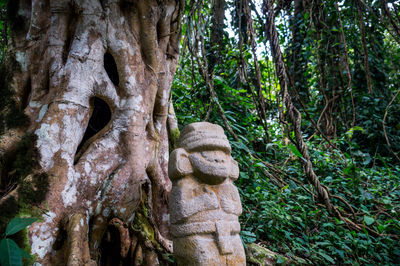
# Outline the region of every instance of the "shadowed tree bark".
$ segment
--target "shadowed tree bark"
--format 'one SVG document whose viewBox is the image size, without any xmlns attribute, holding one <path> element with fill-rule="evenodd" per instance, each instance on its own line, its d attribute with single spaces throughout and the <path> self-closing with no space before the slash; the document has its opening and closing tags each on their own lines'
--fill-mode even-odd
<svg viewBox="0 0 400 266">
<path fill-rule="evenodd" d="M 294 2 L 293 15 L 290 19 L 293 35 L 292 34 L 291 47 L 289 61 L 289 70 L 295 87 L 303 104 L 308 104 L 310 96 L 309 89 L 307 85 L 307 80 L 305 75 L 307 68 L 307 62 L 302 50 L 304 46 L 304 40 L 306 37 L 306 32 L 305 27 L 307 26 L 303 24 L 304 20 L 305 8 L 303 0 L 295 0 Z"/>
<path fill-rule="evenodd" d="M 11 87 L 15 92 L 15 101 L 30 118 L 30 126 L 6 132 L 2 139 L 0 150 L 5 159 L 12 154 L 21 136 L 28 132 L 34 134 L 38 165 L 31 174 L 46 174 L 48 178 L 48 187 L 42 202 L 36 206 L 43 211 L 43 219 L 29 227 L 29 237 L 33 254 L 42 265 L 97 265 L 139 264 L 156 265 L 165 260 L 163 253 L 172 249 L 168 231 L 168 195 L 172 185 L 167 175 L 168 153 L 168 141 L 167 122 L 170 88 L 177 65 L 180 36 L 180 20 L 185 2 L 177 0 L 21 0 L 11 3 L 10 15 L 13 19 L 9 55 L 16 62 L 11 70 Z M 10 197 L 18 198 L 19 194 L 12 191 L 1 199 L 0 204 Z"/>
</svg>

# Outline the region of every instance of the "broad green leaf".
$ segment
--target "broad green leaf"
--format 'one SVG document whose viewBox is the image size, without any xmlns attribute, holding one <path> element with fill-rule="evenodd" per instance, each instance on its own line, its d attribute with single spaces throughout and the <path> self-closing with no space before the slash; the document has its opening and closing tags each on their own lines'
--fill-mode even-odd
<svg viewBox="0 0 400 266">
<path fill-rule="evenodd" d="M 6 233 L 5 231 L 6 236 L 8 236 L 16 233 L 35 222 L 36 220 L 37 222 L 37 218 L 24 218 L 16 217 L 10 221 L 6 229 Z"/>
<path fill-rule="evenodd" d="M 301 153 L 299 151 L 293 144 L 289 144 L 288 146 L 295 155 L 301 158 L 303 157 Z"/>
<path fill-rule="evenodd" d="M 263 163 L 259 162 L 258 162 L 253 166 L 262 167 L 260 168 L 265 168 L 265 165 Z"/>
<path fill-rule="evenodd" d="M 287 262 L 287 259 L 282 256 L 278 255 L 277 254 L 277 259 L 276 263 L 279 264 L 283 264 L 283 263 Z"/>
<path fill-rule="evenodd" d="M 5 238 L 1 240 L 0 245 L 0 262 L 2 266 L 18 266 L 22 265 L 21 251 L 17 244 L 12 240 L 7 238 Z"/>
<path fill-rule="evenodd" d="M 253 232 L 247 231 L 242 231 L 240 232 L 242 239 L 243 237 L 244 242 L 251 243 L 255 242 L 256 240 L 256 236 Z"/>
<path fill-rule="evenodd" d="M 288 188 L 289 186 L 289 184 L 285 185 L 285 186 L 281 188 L 281 192 Z"/>
<path fill-rule="evenodd" d="M 333 264 L 335 264 L 335 260 L 331 257 L 328 255 L 322 252 L 318 252 L 319 256 L 320 255 L 328 261 Z"/>
<path fill-rule="evenodd" d="M 370 225 L 375 222 L 374 218 L 368 216 L 364 216 L 364 222 L 368 225 Z"/>
</svg>

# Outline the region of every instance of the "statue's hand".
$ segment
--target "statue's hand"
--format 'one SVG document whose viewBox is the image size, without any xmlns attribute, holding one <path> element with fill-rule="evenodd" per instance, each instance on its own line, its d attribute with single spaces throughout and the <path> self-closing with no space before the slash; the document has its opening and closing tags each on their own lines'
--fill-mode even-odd
<svg viewBox="0 0 400 266">
<path fill-rule="evenodd" d="M 187 199 L 184 205 L 187 205 L 190 210 L 189 212 L 194 213 L 201 211 L 209 210 L 218 208 L 219 204 L 218 203 L 218 199 L 215 193 L 212 189 L 205 185 L 197 187 L 193 191 L 192 197 L 191 200 Z"/>
<path fill-rule="evenodd" d="M 238 211 L 235 212 L 235 211 L 237 208 L 237 207 L 234 201 L 228 199 L 224 197 L 223 196 L 220 200 L 221 204 L 223 210 L 228 213 L 234 214 Z"/>
<path fill-rule="evenodd" d="M 242 213 L 242 209 L 240 199 L 235 199 L 237 198 L 233 196 L 232 193 L 227 193 L 225 194 L 219 194 L 220 196 L 220 203 L 223 210 L 227 213 L 233 214 L 238 216 Z"/>
<path fill-rule="evenodd" d="M 218 201 L 217 197 L 215 193 L 212 189 L 207 186 L 204 186 L 203 188 L 203 192 L 204 194 L 202 195 L 203 201 L 206 204 L 204 205 L 209 207 L 207 208 L 211 208 L 213 209 L 218 208 Z"/>
</svg>

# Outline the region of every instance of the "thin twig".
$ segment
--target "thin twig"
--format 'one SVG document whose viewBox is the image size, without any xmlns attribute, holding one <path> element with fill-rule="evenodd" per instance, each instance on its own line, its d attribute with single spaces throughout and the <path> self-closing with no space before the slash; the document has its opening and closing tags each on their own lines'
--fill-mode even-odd
<svg viewBox="0 0 400 266">
<path fill-rule="evenodd" d="M 400 92 L 400 89 L 399 89 L 391 100 L 387 106 L 385 110 L 385 112 L 382 123 L 384 133 L 386 141 L 390 150 L 394 155 L 397 159 L 398 160 L 400 161 L 400 159 L 398 155 L 394 152 L 390 143 L 386 130 L 385 123 L 388 113 L 388 111 L 390 107 L 394 101 L 398 96 Z"/>
</svg>

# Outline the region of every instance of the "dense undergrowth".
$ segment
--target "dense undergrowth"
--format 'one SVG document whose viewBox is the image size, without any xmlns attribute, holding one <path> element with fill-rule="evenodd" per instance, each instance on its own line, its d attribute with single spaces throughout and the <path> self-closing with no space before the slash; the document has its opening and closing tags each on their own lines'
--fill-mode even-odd
<svg viewBox="0 0 400 266">
<path fill-rule="evenodd" d="M 337 154 L 325 150 L 323 146 L 309 143 L 310 150 L 314 160 L 315 169 L 322 183 L 328 187 L 331 194 L 347 200 L 348 205 L 338 198 L 331 198 L 334 204 L 345 211 L 353 221 L 366 225 L 383 236 L 373 236 L 366 230 L 358 231 L 347 228 L 343 222 L 331 216 L 310 192 L 314 190 L 309 184 L 302 184 L 304 177 L 297 158 L 280 167 L 288 175 L 282 178 L 285 184 L 282 188 L 274 184 L 261 173 L 259 167 L 249 164 L 245 156 L 238 154 L 242 171 L 241 178 L 238 184 L 242 193 L 245 212 L 242 218 L 242 224 L 245 229 L 244 239 L 248 241 L 260 241 L 265 242 L 266 246 L 281 253 L 296 255 L 315 263 L 374 264 L 378 262 L 385 264 L 395 263 L 400 254 L 400 248 L 397 239 L 385 235 L 398 234 L 400 226 L 399 219 L 399 197 L 400 167 L 391 165 L 365 167 L 362 157 L 357 163 L 347 158 L 347 168 L 344 160 Z M 281 151 L 282 161 L 291 156 L 289 152 Z"/>
<path fill-rule="evenodd" d="M 264 30 L 260 6 L 251 5 L 257 46 L 258 65 L 261 73 L 262 94 L 267 112 L 267 132 L 259 111 L 260 102 L 256 84 L 257 77 L 251 45 L 251 30 L 244 17 L 245 9 L 238 11 L 239 4 L 248 1 L 227 1 L 227 12 L 232 16 L 225 19 L 225 35 L 221 44 L 210 43 L 212 31 L 207 16 L 196 13 L 195 8 L 188 9 L 187 30 L 189 37 L 183 41 L 183 54 L 173 86 L 173 101 L 180 126 L 203 119 L 222 125 L 229 135 L 234 157 L 239 163 L 241 172 L 237 184 L 241 195 L 244 212 L 240 218 L 242 227 L 241 236 L 245 243 L 255 242 L 283 255 L 301 257 L 311 264 L 322 265 L 332 264 L 361 265 L 391 265 L 400 263 L 400 162 L 396 157 L 400 150 L 400 100 L 398 96 L 400 51 L 398 42 L 385 24 L 388 20 L 376 16 L 381 7 L 369 0 L 370 9 L 362 7 L 361 14 L 366 24 L 366 48 L 369 53 L 369 75 L 372 93 L 368 90 L 357 6 L 353 1 L 342 2 L 338 13 L 334 1 L 316 1 L 314 7 L 306 7 L 294 17 L 294 1 L 286 5 L 280 0 L 275 8 L 282 14 L 275 20 L 289 73 L 296 82 L 296 90 L 291 89 L 293 100 L 302 114 L 302 132 L 313 164 L 313 168 L 323 186 L 328 189 L 331 203 L 339 210 L 343 217 L 339 219 L 330 213 L 319 198 L 314 187 L 308 182 L 300 162 L 304 159 L 293 143 L 295 133 L 292 125 L 285 120 L 286 109 L 282 107 L 281 90 L 276 77 Z M 346 48 L 352 88 L 347 88 L 349 77 L 343 57 Z M 213 69 L 205 69 L 212 56 L 220 57 Z M 318 12 L 330 15 L 322 22 L 311 11 Z M 210 3 L 202 5 L 204 14 L 212 12 Z M 339 21 L 340 18 L 347 47 L 343 43 Z M 208 81 L 203 73 L 207 70 L 214 82 Z M 296 28 L 301 34 L 294 39 L 292 30 Z M 211 94 L 210 85 L 216 93 L 215 97 Z M 297 48 L 297 58 L 291 57 Z"/>
<path fill-rule="evenodd" d="M 232 126 L 239 135 L 241 142 L 230 139 L 233 150 L 233 156 L 239 163 L 241 172 L 237 184 L 241 195 L 244 212 L 241 217 L 242 239 L 249 243 L 256 242 L 287 256 L 296 255 L 314 264 L 385 264 L 400 263 L 400 165 L 393 158 L 365 152 L 349 137 L 350 132 L 339 137 L 334 143 L 347 152 L 332 149 L 321 137 L 316 136 L 307 143 L 315 170 L 322 184 L 329 188 L 332 202 L 347 214 L 351 220 L 361 225 L 366 225 L 382 236 L 374 236 L 365 229 L 360 231 L 348 228 L 343 221 L 331 216 L 317 197 L 313 187 L 307 183 L 300 163 L 301 157 L 297 156 L 294 146 L 284 144 L 284 139 L 279 135 L 275 135 L 271 143 L 263 144 L 251 119 L 243 118 L 238 111 L 229 111 L 236 106 L 228 104 L 240 100 L 232 96 L 225 99 L 227 116 Z M 201 116 L 197 117 L 193 116 L 193 110 L 201 110 L 201 103 L 195 107 L 196 97 L 192 98 L 191 91 L 181 87 L 175 95 L 175 104 L 180 125 L 201 120 Z M 283 172 L 277 174 L 272 172 L 263 162 L 268 162 Z M 210 121 L 223 125 L 222 120 L 216 115 Z M 270 128 L 279 128 L 278 122 L 271 121 Z M 179 86 L 179 75 L 175 82 L 175 86 Z M 269 172 L 277 177 L 270 177 L 264 172 Z M 250 157 L 249 152 L 262 160 Z"/>
<path fill-rule="evenodd" d="M 336 144 L 349 151 L 343 153 L 328 147 L 327 143 L 318 136 L 307 142 L 309 151 L 313 160 L 314 169 L 322 182 L 329 190 L 333 203 L 346 213 L 350 219 L 361 225 L 366 225 L 382 236 L 375 236 L 366 230 L 358 231 L 347 227 L 344 222 L 332 217 L 318 199 L 312 186 L 307 183 L 301 166 L 299 162 L 302 158 L 295 155 L 292 150 L 294 146 L 286 145 L 280 135 L 274 136 L 273 141 L 265 145 L 261 145 L 251 120 L 243 119 L 237 112 L 235 117 L 227 115 L 232 125 L 240 135 L 241 142 L 237 142 L 231 138 L 233 156 L 239 163 L 241 172 L 237 184 L 241 195 L 244 212 L 241 217 L 242 239 L 248 243 L 256 242 L 287 256 L 295 255 L 315 264 L 387 264 L 400 263 L 400 246 L 399 242 L 400 226 L 400 165 L 391 158 L 363 152 L 357 144 L 349 138 L 349 133 L 338 138 Z M 194 104 L 189 90 L 181 88 L 174 98 L 180 125 L 202 120 L 193 116 Z M 269 162 L 283 172 L 274 180 L 264 173 L 271 171 L 262 161 Z M 221 120 L 215 115 L 213 122 L 223 125 Z M 271 122 L 271 128 L 279 128 L 278 122 Z M 262 160 L 251 158 L 248 151 Z M 179 75 L 174 85 L 179 86 Z M 236 100 L 225 98 L 228 103 Z"/>
</svg>

